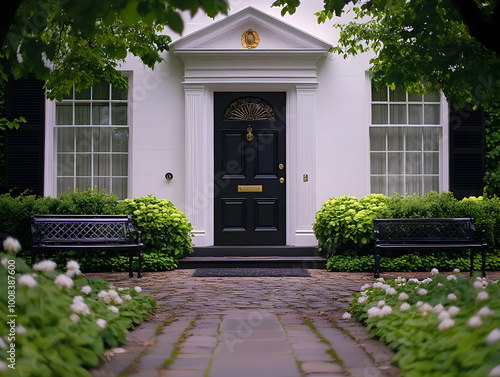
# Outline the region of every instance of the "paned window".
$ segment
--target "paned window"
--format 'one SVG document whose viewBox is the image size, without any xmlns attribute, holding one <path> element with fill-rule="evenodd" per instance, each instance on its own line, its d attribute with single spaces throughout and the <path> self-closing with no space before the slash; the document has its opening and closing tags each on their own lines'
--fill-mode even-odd
<svg viewBox="0 0 500 377">
<path fill-rule="evenodd" d="M 75 90 L 61 101 L 56 103 L 56 122 L 55 129 L 57 160 L 57 194 L 78 188 L 80 190 L 97 187 L 98 190 L 104 189 L 108 192 L 114 192 L 119 199 L 127 198 L 128 186 L 128 147 L 129 141 L 128 90 L 115 88 L 108 83 L 102 82 L 89 89 L 79 92 Z"/>
<path fill-rule="evenodd" d="M 410 93 L 400 89 L 392 90 L 388 87 L 378 90 L 372 85 L 370 140 L 370 181 L 372 193 L 381 193 L 389 196 L 398 193 L 402 195 L 411 194 L 423 194 L 430 190 L 439 191 L 440 161 L 442 130 L 440 123 L 440 107 L 439 96 L 432 94 L 423 95 Z"/>
</svg>

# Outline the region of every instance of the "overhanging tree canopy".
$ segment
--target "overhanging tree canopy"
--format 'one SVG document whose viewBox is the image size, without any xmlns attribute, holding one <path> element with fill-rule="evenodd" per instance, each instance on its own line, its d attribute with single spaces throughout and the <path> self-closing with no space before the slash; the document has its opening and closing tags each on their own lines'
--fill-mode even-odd
<svg viewBox="0 0 500 377">
<path fill-rule="evenodd" d="M 335 51 L 345 57 L 372 50 L 376 55 L 371 61 L 371 71 L 374 82 L 380 85 L 393 85 L 417 92 L 442 90 L 452 104 L 459 106 L 469 103 L 488 106 L 496 101 L 500 94 L 500 5 L 495 0 L 487 1 L 463 0 L 373 0 L 367 1 L 351 0 L 324 0 L 324 8 L 317 13 L 318 22 L 324 22 L 347 11 L 354 12 L 354 21 L 347 24 L 336 24 L 341 33 Z M 277 0 L 272 5 L 283 7 L 282 14 L 295 12 L 296 7 L 300 5 L 300 0 Z"/>
<path fill-rule="evenodd" d="M 163 59 L 161 54 L 168 49 L 171 38 L 162 32 L 166 26 L 176 32 L 181 33 L 183 28 L 183 22 L 179 11 L 190 10 L 193 16 L 200 8 L 210 17 L 227 12 L 228 6 L 225 0 L 80 0 L 76 1 L 60 0 L 8 0 L 0 4 L 0 32 L 1 58 L 15 78 L 25 77 L 31 73 L 45 82 L 48 97 L 59 99 L 75 85 L 82 89 L 87 88 L 101 80 L 106 80 L 118 87 L 126 87 L 127 83 L 116 69 L 129 53 L 140 58 L 145 65 L 152 68 Z"/>
</svg>

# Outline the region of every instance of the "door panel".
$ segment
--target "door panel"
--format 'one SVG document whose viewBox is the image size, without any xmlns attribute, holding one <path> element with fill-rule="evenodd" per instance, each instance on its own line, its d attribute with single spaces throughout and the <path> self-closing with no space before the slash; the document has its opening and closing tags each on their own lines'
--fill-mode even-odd
<svg viewBox="0 0 500 377">
<path fill-rule="evenodd" d="M 216 245 L 286 245 L 286 185 L 284 181 L 286 171 L 285 105 L 286 93 L 214 93 L 214 154 L 215 158 L 214 163 L 216 181 L 214 194 L 215 198 L 214 207 L 214 240 Z"/>
</svg>

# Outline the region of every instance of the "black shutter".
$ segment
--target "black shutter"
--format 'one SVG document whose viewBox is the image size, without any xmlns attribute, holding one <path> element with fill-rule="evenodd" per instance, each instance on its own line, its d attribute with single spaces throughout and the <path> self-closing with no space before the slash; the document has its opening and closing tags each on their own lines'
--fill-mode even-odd
<svg viewBox="0 0 500 377">
<path fill-rule="evenodd" d="M 484 109 L 474 110 L 470 108 L 460 109 L 450 109 L 450 133 L 449 137 L 450 143 L 450 190 L 458 200 L 470 196 L 478 196 L 483 195 L 485 166 L 485 134 Z"/>
<path fill-rule="evenodd" d="M 7 130 L 5 138 L 5 169 L 4 173 L 6 190 L 18 194 L 26 190 L 33 194 L 43 196 L 44 148 L 44 136 L 45 120 L 43 83 L 33 77 L 23 80 L 9 80 L 6 89 L 6 115 L 9 120 L 23 116 L 28 123 L 22 124 L 19 129 Z"/>
</svg>

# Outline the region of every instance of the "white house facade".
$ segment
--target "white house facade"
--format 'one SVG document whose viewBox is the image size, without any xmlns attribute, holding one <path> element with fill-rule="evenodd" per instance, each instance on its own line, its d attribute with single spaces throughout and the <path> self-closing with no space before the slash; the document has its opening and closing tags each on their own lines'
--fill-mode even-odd
<svg viewBox="0 0 500 377">
<path fill-rule="evenodd" d="M 281 17 L 279 8 L 270 8 L 271 1 L 255 1 L 231 1 L 229 15 L 214 20 L 200 14 L 186 20 L 186 32 L 174 40 L 164 62 L 151 71 L 131 57 L 121 68 L 130 85 L 129 91 L 115 90 L 106 83 L 72 95 L 60 102 L 45 101 L 44 195 L 56 196 L 70 188 L 104 188 L 117 194 L 120 198 L 152 195 L 170 200 L 187 215 L 193 226 L 193 244 L 199 247 L 218 245 L 270 245 L 313 246 L 318 244 L 311 229 L 315 213 L 329 197 L 347 195 L 360 196 L 372 193 L 407 194 L 449 190 L 449 109 L 443 95 L 417 95 L 398 90 L 374 90 L 369 75 L 369 55 L 346 59 L 330 52 L 338 37 L 338 31 L 327 24 L 318 25 L 313 13 L 321 9 L 322 1 L 305 1 L 292 16 Z"/>
</svg>

